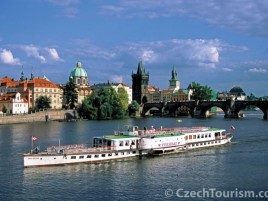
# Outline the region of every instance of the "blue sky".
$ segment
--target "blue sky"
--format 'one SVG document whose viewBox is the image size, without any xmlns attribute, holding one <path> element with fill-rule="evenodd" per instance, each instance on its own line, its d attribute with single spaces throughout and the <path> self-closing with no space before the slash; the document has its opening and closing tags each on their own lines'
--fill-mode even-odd
<svg viewBox="0 0 268 201">
<path fill-rule="evenodd" d="M 181 88 L 185 88 L 193 81 L 209 86 L 217 92 L 228 91 L 234 86 L 239 85 L 248 95 L 252 93 L 257 96 L 268 95 L 268 1 L 262 0 L 203 0 L 160 0 L 156 1 L 146 0 L 2 0 L 0 4 L 0 77 L 8 76 L 19 80 L 22 67 L 26 77 L 30 77 L 31 71 L 36 76 L 45 76 L 53 82 L 62 84 L 67 82 L 70 73 L 75 66 L 77 61 L 81 62 L 88 74 L 90 84 L 106 82 L 123 82 L 132 86 L 131 74 L 136 71 L 139 60 L 143 61 L 146 71 L 149 71 L 150 79 L 149 84 L 167 90 L 173 66 L 175 66 L 181 84 Z"/>
</svg>

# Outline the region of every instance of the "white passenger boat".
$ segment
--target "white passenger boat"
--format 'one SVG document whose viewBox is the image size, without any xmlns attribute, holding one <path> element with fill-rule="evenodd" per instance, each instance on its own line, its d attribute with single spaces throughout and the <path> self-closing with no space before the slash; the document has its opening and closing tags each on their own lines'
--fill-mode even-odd
<svg viewBox="0 0 268 201">
<path fill-rule="evenodd" d="M 172 128 L 162 128 L 140 129 L 136 126 L 127 126 L 120 131 L 116 131 L 114 135 L 109 135 L 101 137 L 93 137 L 93 147 L 88 147 L 84 144 L 60 145 L 47 147 L 47 151 L 40 152 L 38 148 L 32 149 L 30 153 L 24 154 L 24 167 L 39 166 L 44 166 L 59 165 L 79 163 L 90 163 L 134 157 L 141 157 L 145 155 L 164 154 L 172 152 L 176 152 L 205 147 L 221 145 L 229 143 L 233 137 L 230 133 L 226 134 L 226 130 L 207 127 L 194 127 L 188 128 L 184 127 Z"/>
</svg>

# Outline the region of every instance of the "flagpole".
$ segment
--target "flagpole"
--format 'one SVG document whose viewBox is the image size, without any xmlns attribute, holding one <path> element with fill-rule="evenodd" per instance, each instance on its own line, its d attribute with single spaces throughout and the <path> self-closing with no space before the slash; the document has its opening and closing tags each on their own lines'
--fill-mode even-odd
<svg viewBox="0 0 268 201">
<path fill-rule="evenodd" d="M 33 151 L 33 138 L 31 136 L 31 154 Z"/>
</svg>

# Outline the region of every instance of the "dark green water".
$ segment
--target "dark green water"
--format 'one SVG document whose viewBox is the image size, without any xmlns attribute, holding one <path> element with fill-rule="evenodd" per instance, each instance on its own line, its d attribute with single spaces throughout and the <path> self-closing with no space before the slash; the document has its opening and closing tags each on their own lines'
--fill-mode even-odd
<svg viewBox="0 0 268 201">
<path fill-rule="evenodd" d="M 224 119 L 222 115 L 218 115 L 212 118 L 206 119 L 178 118 L 183 120 L 179 124 L 175 118 L 148 118 L 106 121 L 82 121 L 67 123 L 54 122 L 7 125 L 0 126 L 0 200 L 247 200 L 268 200 L 259 198 L 239 198 L 235 195 L 231 198 L 223 198 L 220 193 L 224 191 L 242 191 L 247 190 L 254 191 L 257 195 L 258 191 L 268 191 L 268 121 L 262 120 L 262 114 L 257 112 L 247 112 L 245 119 L 233 120 Z M 23 168 L 23 158 L 21 153 L 30 151 L 32 134 L 38 138 L 34 145 L 40 145 L 44 150 L 47 145 L 56 145 L 61 138 L 61 144 L 90 143 L 93 136 L 99 136 L 109 134 L 127 124 L 150 127 L 199 126 L 208 126 L 229 129 L 232 124 L 237 129 L 234 133 L 233 143 L 221 147 L 205 149 L 158 157 L 109 162 L 98 164 L 83 164 L 54 167 L 30 168 Z M 213 196 L 204 194 L 201 199 L 196 197 L 187 198 L 177 197 L 184 195 L 184 191 L 205 191 L 210 189 L 219 191 Z M 220 198 L 214 197 L 220 195 Z"/>
</svg>

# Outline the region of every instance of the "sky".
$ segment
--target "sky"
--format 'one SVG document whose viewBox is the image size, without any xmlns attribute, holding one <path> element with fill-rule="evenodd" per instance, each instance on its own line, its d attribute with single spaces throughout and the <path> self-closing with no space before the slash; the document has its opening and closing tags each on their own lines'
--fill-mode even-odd
<svg viewBox="0 0 268 201">
<path fill-rule="evenodd" d="M 157 87 L 161 90 L 168 88 L 172 70 L 174 65 L 182 88 L 187 88 L 192 81 L 211 87 L 216 92 L 229 91 L 232 87 L 237 86 L 241 87 L 247 95 L 263 96 L 268 94 L 268 1 L 262 0 L 159 0 L 155 1 L 149 0 L 2 0 L 0 4 L 0 77 L 8 76 L 18 81 L 22 70 L 27 78 L 33 72 L 36 77 L 46 76 L 49 80 L 58 84 L 65 84 L 68 80 L 71 72 L 79 60 L 87 73 L 90 85 L 107 82 L 122 82 L 128 85 L 132 85 L 132 73 L 136 73 L 139 60 L 143 61 L 145 69 L 150 75 L 149 84 Z"/>
</svg>

